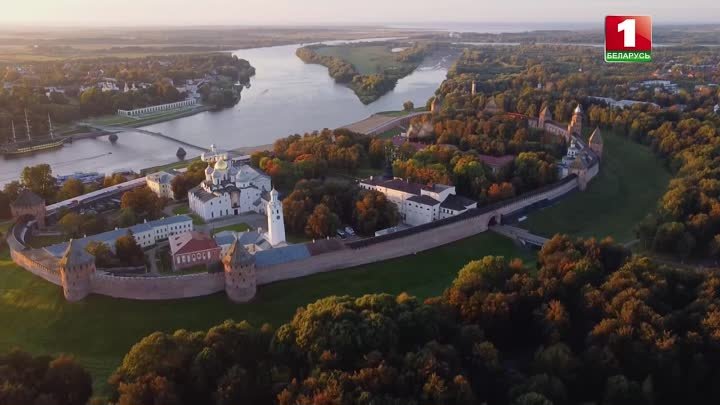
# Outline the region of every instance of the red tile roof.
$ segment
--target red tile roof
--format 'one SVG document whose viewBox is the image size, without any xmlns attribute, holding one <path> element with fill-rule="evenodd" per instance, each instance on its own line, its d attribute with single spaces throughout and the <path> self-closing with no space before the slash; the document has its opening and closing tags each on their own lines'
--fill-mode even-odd
<svg viewBox="0 0 720 405">
<path fill-rule="evenodd" d="M 173 255 L 180 254 L 193 253 L 206 250 L 219 249 L 219 247 L 213 238 L 206 234 L 195 231 L 191 231 L 176 235 L 171 236 L 169 239 L 171 251 Z"/>
</svg>

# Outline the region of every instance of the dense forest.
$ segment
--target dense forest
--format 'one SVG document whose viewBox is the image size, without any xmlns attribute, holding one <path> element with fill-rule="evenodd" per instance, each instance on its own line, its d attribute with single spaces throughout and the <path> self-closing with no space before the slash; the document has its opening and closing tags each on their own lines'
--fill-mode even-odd
<svg viewBox="0 0 720 405">
<path fill-rule="evenodd" d="M 327 297 L 299 309 L 290 322 L 276 327 L 229 321 L 204 331 L 155 332 L 132 347 L 110 380 L 113 391 L 111 400 L 121 405 L 230 404 L 463 404 L 561 405 L 566 404 L 702 404 L 718 396 L 720 316 L 720 272 L 698 272 L 661 267 L 644 257 L 634 256 L 611 241 L 575 240 L 556 235 L 538 254 L 536 268 L 516 260 L 490 256 L 466 264 L 441 296 L 421 301 L 406 294 Z M 22 398 L 14 405 L 37 404 L 34 400 L 48 391 L 9 368 L 0 368 L 14 383 L 0 386 L 0 404 L 7 398 Z M 87 384 L 79 383 L 58 386 L 64 396 L 86 396 Z M 31 385 L 24 397 L 12 397 L 23 384 Z M 16 354 L 7 356 L 20 365 L 31 361 Z"/>
<path fill-rule="evenodd" d="M 217 53 L 120 59 L 116 58 L 103 58 L 16 64 L 0 64 L 0 143 L 11 137 L 11 122 L 15 122 L 16 132 L 24 134 L 24 114 L 26 110 L 33 133 L 45 135 L 48 130 L 48 114 L 56 124 L 64 124 L 91 116 L 113 114 L 119 109 L 131 109 L 183 100 L 186 95 L 177 89 L 190 79 L 207 79 L 208 83 L 200 88 L 199 92 L 204 102 L 223 107 L 237 101 L 239 91 L 233 87 L 235 83 L 247 84 L 256 71 L 247 61 L 228 54 Z M 108 79 L 114 80 L 119 90 L 103 91 L 95 85 Z M 126 84 L 130 87 L 136 85 L 136 91 L 123 92 Z M 49 92 L 47 88 L 63 89 Z"/>
<path fill-rule="evenodd" d="M 464 149 L 474 145 L 492 154 L 504 153 L 504 149 L 492 141 L 494 130 L 485 130 L 480 112 L 492 100 L 502 112 L 517 113 L 535 116 L 547 105 L 556 121 L 569 122 L 575 104 L 582 104 L 585 111 L 585 128 L 590 131 L 597 126 L 629 137 L 652 148 L 676 175 L 667 192 L 658 204 L 658 209 L 637 227 L 638 236 L 645 248 L 682 257 L 717 258 L 720 253 L 720 206 L 717 199 L 720 194 L 717 151 L 719 143 L 720 116 L 712 112 L 720 97 L 720 88 L 711 84 L 720 82 L 720 53 L 713 47 L 661 48 L 652 52 L 657 63 L 628 65 L 595 63 L 602 58 L 601 50 L 584 47 L 539 45 L 484 47 L 465 51 L 436 93 L 442 102 L 438 115 L 433 118 L 436 138 Z M 516 152 L 531 146 L 527 141 L 538 142 L 522 133 L 505 130 L 498 139 L 506 139 L 507 150 Z M 656 103 L 640 104 L 624 109 L 611 107 L 589 97 L 607 97 Z M 675 82 L 679 88 L 677 92 L 641 85 L 642 81 L 661 78 Z M 473 98 L 469 92 L 472 81 L 476 81 L 477 93 Z"/>
</svg>

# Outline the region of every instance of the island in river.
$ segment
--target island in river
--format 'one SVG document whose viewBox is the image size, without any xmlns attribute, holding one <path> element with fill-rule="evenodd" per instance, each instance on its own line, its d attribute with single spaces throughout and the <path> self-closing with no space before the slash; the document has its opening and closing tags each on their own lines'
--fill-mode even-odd
<svg viewBox="0 0 720 405">
<path fill-rule="evenodd" d="M 440 47 L 439 43 L 429 42 L 411 42 L 390 41 L 379 43 L 348 43 L 337 45 L 316 44 L 302 47 L 296 50 L 296 55 L 306 63 L 317 64 L 327 67 L 329 75 L 338 83 L 348 86 L 364 104 L 372 103 L 388 92 L 393 90 L 399 80 L 415 71 L 425 58 Z"/>
</svg>

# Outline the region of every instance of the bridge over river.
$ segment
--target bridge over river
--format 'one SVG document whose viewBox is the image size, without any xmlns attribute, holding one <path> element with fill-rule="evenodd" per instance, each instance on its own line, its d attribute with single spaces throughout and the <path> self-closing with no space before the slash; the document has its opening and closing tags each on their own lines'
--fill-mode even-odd
<svg viewBox="0 0 720 405">
<path fill-rule="evenodd" d="M 117 126 L 113 126 L 93 124 L 85 122 L 82 122 L 78 124 L 84 126 L 97 130 L 103 131 L 109 133 L 132 132 L 136 132 L 158 137 L 174 142 L 183 146 L 195 149 L 204 152 L 210 151 L 207 147 L 199 146 L 182 140 L 159 132 L 155 132 L 140 128 Z"/>
</svg>

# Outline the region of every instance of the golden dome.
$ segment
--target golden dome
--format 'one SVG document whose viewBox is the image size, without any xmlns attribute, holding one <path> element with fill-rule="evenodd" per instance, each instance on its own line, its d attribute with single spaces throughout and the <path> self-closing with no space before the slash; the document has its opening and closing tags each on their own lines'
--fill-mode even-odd
<svg viewBox="0 0 720 405">
<path fill-rule="evenodd" d="M 222 157 L 218 159 L 214 166 L 214 169 L 222 171 L 227 170 L 228 166 L 227 162 L 222 158 Z"/>
</svg>

